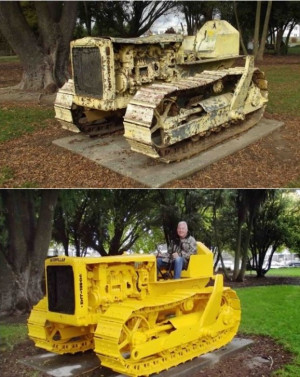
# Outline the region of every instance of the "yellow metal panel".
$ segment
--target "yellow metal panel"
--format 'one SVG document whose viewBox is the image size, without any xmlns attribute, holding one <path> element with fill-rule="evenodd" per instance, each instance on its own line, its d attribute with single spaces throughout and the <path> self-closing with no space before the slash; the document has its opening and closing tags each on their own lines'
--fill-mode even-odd
<svg viewBox="0 0 300 377">
<path fill-rule="evenodd" d="M 46 268 L 54 268 L 48 275 L 52 282 L 47 288 L 47 296 L 34 307 L 28 321 L 29 335 L 38 347 L 60 354 L 82 352 L 89 349 L 94 349 L 101 361 L 102 365 L 124 374 L 134 376 L 150 375 L 227 344 L 237 332 L 240 319 L 240 304 L 235 292 L 228 288 L 224 288 L 221 274 L 214 277 L 212 270 L 213 261 L 211 252 L 204 244 L 197 242 L 197 255 L 192 255 L 187 273 L 184 279 L 164 281 L 156 281 L 156 258 L 152 255 L 135 255 L 113 256 L 98 258 L 83 258 L 57 257 L 48 259 L 45 264 Z M 60 287 L 60 281 L 51 280 L 62 278 L 61 284 L 67 284 L 69 291 L 74 290 L 75 308 L 74 315 L 61 312 L 61 306 L 51 304 L 52 312 L 48 310 L 47 299 L 49 287 Z M 59 271 L 56 266 L 68 266 L 64 271 L 70 272 L 71 266 L 74 278 L 74 287 L 70 286 L 71 278 L 63 278 Z M 214 286 L 206 286 L 211 277 L 215 281 Z M 64 301 L 60 301 L 64 311 Z"/>
</svg>

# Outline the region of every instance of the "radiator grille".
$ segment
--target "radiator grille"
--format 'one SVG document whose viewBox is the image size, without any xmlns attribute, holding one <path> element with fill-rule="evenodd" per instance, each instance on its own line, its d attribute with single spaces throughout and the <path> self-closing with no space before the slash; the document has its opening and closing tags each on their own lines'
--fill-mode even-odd
<svg viewBox="0 0 300 377">
<path fill-rule="evenodd" d="M 74 314 L 75 310 L 74 280 L 73 270 L 71 266 L 47 266 L 47 277 L 48 299 L 48 307 L 49 311 L 66 314 Z"/>
<path fill-rule="evenodd" d="M 98 48 L 94 47 L 77 47 L 72 49 L 73 65 L 74 76 L 75 90 L 77 95 L 91 96 L 102 100 L 103 94 L 102 63 L 100 53 Z"/>
</svg>

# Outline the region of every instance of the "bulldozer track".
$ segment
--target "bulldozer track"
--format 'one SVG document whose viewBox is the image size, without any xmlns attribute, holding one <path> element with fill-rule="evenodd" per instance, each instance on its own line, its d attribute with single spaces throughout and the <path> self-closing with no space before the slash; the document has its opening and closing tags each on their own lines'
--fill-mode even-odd
<svg viewBox="0 0 300 377">
<path fill-rule="evenodd" d="M 140 88 L 129 102 L 122 125 L 122 117 L 117 115 L 92 122 L 88 122 L 84 115 L 84 110 L 73 103 L 73 99 L 75 94 L 73 80 L 69 81 L 59 92 L 55 103 L 56 117 L 66 129 L 87 134 L 91 137 L 109 135 L 124 129 L 124 135 L 133 150 L 165 163 L 186 159 L 210 148 L 249 129 L 258 123 L 263 115 L 268 94 L 266 81 L 263 72 L 253 66 L 253 60 L 248 58 L 248 68 L 239 67 L 216 70 L 206 70 L 194 76 L 181 78 L 174 82 L 168 83 L 157 82 Z"/>
<path fill-rule="evenodd" d="M 146 300 L 141 304 L 134 303 L 122 306 L 114 305 L 100 318 L 95 334 L 95 351 L 103 365 L 130 376 L 146 376 L 179 364 L 205 353 L 221 347 L 231 341 L 238 327 L 239 322 L 233 322 L 220 326 L 218 331 L 206 329 L 202 331 L 198 328 L 194 328 L 190 325 L 192 331 L 196 334 L 193 341 L 185 342 L 181 338 L 181 344 L 174 347 L 168 347 L 168 336 L 177 330 L 170 324 L 179 312 L 183 316 L 191 311 L 191 302 L 195 305 L 202 300 L 206 302 L 211 292 L 210 288 L 204 288 L 202 293 L 193 293 L 189 290 L 175 292 L 171 294 Z M 219 317 L 221 317 L 221 313 L 227 310 L 235 310 L 240 311 L 239 306 L 234 300 L 238 300 L 234 292 L 226 288 L 223 292 L 223 303 L 220 310 Z M 139 356 L 140 352 L 139 345 L 143 343 L 153 342 L 153 352 L 145 357 Z M 158 349 L 154 342 L 160 341 L 160 336 L 166 337 L 165 345 Z M 161 314 L 165 314 L 167 318 L 160 318 Z M 148 339 L 146 334 L 153 334 Z"/>
<path fill-rule="evenodd" d="M 251 112 L 244 114 L 238 114 L 238 111 L 233 112 L 233 116 L 230 115 L 230 106 L 234 99 L 234 91 L 242 77 L 245 70 L 243 66 L 215 71 L 205 71 L 192 77 L 188 77 L 172 83 L 153 84 L 139 89 L 129 104 L 124 118 L 125 136 L 134 151 L 145 154 L 164 162 L 178 161 L 190 157 L 203 151 L 254 126 L 262 118 L 265 106 L 255 106 L 252 100 Z M 262 91 L 259 85 L 261 81 L 265 82 L 263 73 L 257 69 L 253 69 L 252 86 L 253 93 L 262 92 L 262 97 L 267 98 L 267 90 L 262 86 Z M 207 109 L 211 116 L 203 111 L 206 98 L 211 99 L 212 92 L 215 92 L 215 105 L 215 109 Z M 214 111 L 220 111 L 222 105 L 225 113 L 217 121 Z M 182 107 L 182 102 L 188 103 L 194 99 L 195 103 L 188 107 Z M 172 114 L 172 106 L 181 109 L 176 114 Z M 227 87 L 232 91 L 222 90 Z M 220 96 L 216 95 L 219 90 Z"/>
<path fill-rule="evenodd" d="M 57 336 L 57 332 L 60 330 L 60 326 L 55 323 L 50 323 L 47 319 L 47 308 L 43 306 L 44 302 L 41 306 L 39 303 L 39 308 L 33 310 L 28 321 L 29 335 L 38 347 L 46 349 L 50 352 L 54 352 L 59 354 L 70 353 L 74 354 L 80 351 L 86 351 L 94 348 L 94 341 L 92 327 L 86 334 L 76 337 L 70 336 L 69 338 L 61 339 Z"/>
</svg>

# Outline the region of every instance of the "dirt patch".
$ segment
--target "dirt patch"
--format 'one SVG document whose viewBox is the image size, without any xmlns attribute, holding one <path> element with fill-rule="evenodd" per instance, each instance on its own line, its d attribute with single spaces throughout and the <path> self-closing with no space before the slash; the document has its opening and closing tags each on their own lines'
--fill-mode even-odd
<svg viewBox="0 0 300 377">
<path fill-rule="evenodd" d="M 52 141 L 66 136 L 73 135 L 70 131 L 64 131 L 56 120 L 48 122 L 46 126 L 29 135 L 2 144 L 0 152 L 0 165 L 12 173 L 7 179 L 2 179 L 0 170 L 0 187 L 10 188 L 15 187 L 74 188 L 129 188 L 144 187 L 140 183 L 105 168 L 85 158 L 53 145 Z M 291 182 L 298 182 L 300 175 L 300 151 L 298 147 L 300 140 L 299 118 L 291 115 L 270 114 L 266 113 L 264 116 L 284 122 L 284 126 L 266 137 L 234 154 L 229 156 L 186 178 L 170 182 L 164 187 L 177 188 L 235 188 L 239 187 L 254 188 L 266 187 L 271 188 L 290 187 Z M 15 106 L 15 101 L 27 102 L 24 106 L 39 106 L 52 103 L 53 98 L 34 93 L 22 94 L 12 91 L 6 94 L 0 89 L 0 107 Z M 19 63 L 0 63 L 0 88 L 16 84 L 20 80 L 22 71 Z M 300 56 L 276 57 L 270 55 L 264 58 L 263 64 L 299 64 Z"/>
<path fill-rule="evenodd" d="M 0 67 L 0 88 L 3 87 L 7 87 L 12 86 L 18 84 L 21 79 L 23 71 L 22 67 L 21 67 L 20 63 L 16 62 L 1 62 Z"/>
<path fill-rule="evenodd" d="M 260 286 L 283 285 L 300 285 L 300 277 L 288 277 L 276 276 L 272 276 L 257 278 L 256 275 L 248 275 L 244 278 L 244 282 L 231 282 L 226 281 L 224 284 L 227 286 L 229 286 L 234 289 L 239 288 L 249 287 Z"/>
<path fill-rule="evenodd" d="M 192 375 L 192 377 L 198 377 L 202 376 L 209 377 L 218 377 L 222 376 L 231 377 L 239 377 L 243 376 L 252 377 L 269 377 L 277 370 L 282 368 L 286 364 L 292 361 L 293 357 L 292 354 L 286 351 L 269 337 L 263 336 L 252 336 L 246 335 L 245 338 L 254 340 L 254 344 L 248 347 L 248 349 L 222 361 L 211 368 L 206 368 Z"/>
<path fill-rule="evenodd" d="M 86 187 L 100 188 L 103 187 L 109 188 L 120 187 L 141 187 L 138 183 L 128 178 L 119 175 L 79 155 L 67 151 L 52 144 L 52 141 L 61 137 L 69 136 L 71 133 L 62 129 L 58 122 L 52 120 L 44 127 L 32 133 L 2 144 L 0 152 L 0 166 L 8 168 L 13 172 L 11 177 L 5 181 L 2 187 L 36 187 L 59 188 Z"/>
<path fill-rule="evenodd" d="M 36 348 L 33 344 L 33 342 L 29 340 L 18 344 L 10 351 L 0 352 L 0 359 L 1 377 L 10 377 L 14 376 L 19 377 L 28 377 L 33 376 L 33 370 L 30 368 L 19 363 L 18 361 L 27 357 L 33 356 L 39 354 L 45 353 L 45 351 L 41 349 Z M 34 376 L 45 377 L 49 375 L 39 372 Z"/>
<path fill-rule="evenodd" d="M 266 113 L 265 118 L 274 119 L 284 122 L 284 126 L 265 137 L 245 148 L 205 168 L 193 175 L 185 179 L 175 180 L 168 185 L 168 187 L 189 188 L 237 188 L 241 187 L 250 188 L 259 188 L 263 187 L 272 188 L 288 187 L 290 183 L 299 180 L 300 172 L 300 152 L 298 145 L 300 142 L 299 117 L 285 116 L 277 114 L 271 114 Z"/>
<path fill-rule="evenodd" d="M 298 55 L 294 55 L 280 56 L 269 54 L 265 54 L 264 57 L 263 62 L 257 64 L 257 65 L 261 65 L 288 64 L 299 64 L 300 62 L 300 56 Z"/>
</svg>

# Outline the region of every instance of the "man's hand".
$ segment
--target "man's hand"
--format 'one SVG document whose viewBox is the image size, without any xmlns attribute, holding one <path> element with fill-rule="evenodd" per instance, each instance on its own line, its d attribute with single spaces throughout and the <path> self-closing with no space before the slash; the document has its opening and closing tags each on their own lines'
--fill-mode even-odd
<svg viewBox="0 0 300 377">
<path fill-rule="evenodd" d="M 175 259 L 179 257 L 179 254 L 176 252 L 172 254 L 172 257 Z"/>
</svg>

